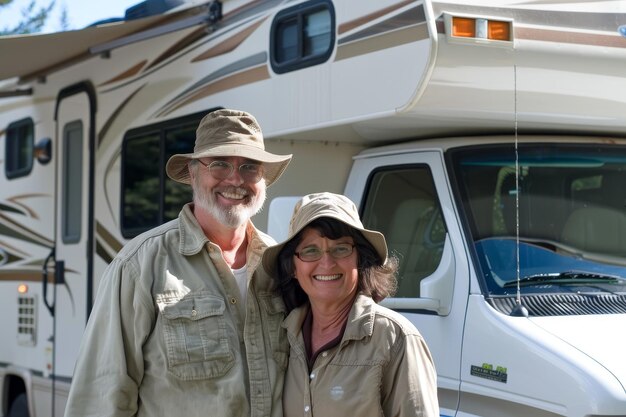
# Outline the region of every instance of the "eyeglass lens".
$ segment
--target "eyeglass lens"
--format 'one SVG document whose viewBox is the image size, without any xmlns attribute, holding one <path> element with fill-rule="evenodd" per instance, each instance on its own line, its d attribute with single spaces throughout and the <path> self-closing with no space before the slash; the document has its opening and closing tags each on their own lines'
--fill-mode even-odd
<svg viewBox="0 0 626 417">
<path fill-rule="evenodd" d="M 316 246 L 311 246 L 303 248 L 301 251 L 295 253 L 296 256 L 303 261 L 307 262 L 311 262 L 316 261 L 321 259 L 324 253 L 329 253 L 332 258 L 336 259 L 340 259 L 345 258 L 351 255 L 353 251 L 354 245 L 346 243 L 342 243 L 332 247 L 327 250 L 323 250 Z"/>
<path fill-rule="evenodd" d="M 245 163 L 238 166 L 239 174 L 245 182 L 257 183 L 263 178 L 264 170 L 262 165 L 260 164 Z M 220 181 L 228 178 L 234 173 L 234 165 L 227 161 L 216 160 L 207 165 L 207 166 L 212 176 Z"/>
</svg>

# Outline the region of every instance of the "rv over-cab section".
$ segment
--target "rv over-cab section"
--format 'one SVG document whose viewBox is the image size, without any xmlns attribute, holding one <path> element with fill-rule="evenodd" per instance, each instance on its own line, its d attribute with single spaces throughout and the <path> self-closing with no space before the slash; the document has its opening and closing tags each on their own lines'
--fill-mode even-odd
<svg viewBox="0 0 626 417">
<path fill-rule="evenodd" d="M 167 13 L 62 33 L 0 40 L 2 55 L 21 57 L 2 64 L 0 79 L 6 79 L 0 90 L 2 95 L 25 95 L 19 104 L 2 104 L 2 111 L 29 103 L 53 102 L 61 88 L 86 80 L 93 85 L 98 99 L 98 132 L 110 137 L 101 129 L 120 118 L 118 112 L 133 110 L 125 121 L 128 128 L 208 110 L 217 106 L 235 105 L 258 113 L 268 137 L 311 139 L 311 131 L 319 131 L 331 141 L 377 141 L 461 134 L 510 132 L 515 122 L 526 132 L 565 132 L 619 134 L 625 118 L 619 95 L 626 83 L 620 69 L 626 55 L 626 40 L 620 33 L 614 4 L 593 2 L 524 4 L 485 1 L 439 2 L 384 0 L 374 2 L 315 0 L 293 2 L 269 1 L 231 1 L 185 2 Z M 581 89 L 580 74 L 585 74 L 585 89 Z"/>
</svg>

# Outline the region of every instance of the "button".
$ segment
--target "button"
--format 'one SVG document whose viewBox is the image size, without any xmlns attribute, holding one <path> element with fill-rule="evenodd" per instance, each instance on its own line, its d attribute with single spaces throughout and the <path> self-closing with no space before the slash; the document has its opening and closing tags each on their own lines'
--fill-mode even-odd
<svg viewBox="0 0 626 417">
<path fill-rule="evenodd" d="M 191 316 L 194 317 L 196 317 L 198 313 L 197 312 L 194 308 L 191 312 Z"/>
<path fill-rule="evenodd" d="M 328 355 L 328 351 L 327 353 L 326 351 L 322 353 L 323 358 L 324 357 L 327 357 Z"/>
<path fill-rule="evenodd" d="M 305 413 L 306 412 L 309 412 L 310 408 L 307 404 L 304 408 Z"/>
<path fill-rule="evenodd" d="M 231 304 L 236 304 L 237 301 L 236 298 L 234 298 L 234 297 L 230 299 Z"/>
<path fill-rule="evenodd" d="M 314 379 L 315 377 L 315 373 L 314 372 L 310 374 L 310 379 Z"/>
</svg>

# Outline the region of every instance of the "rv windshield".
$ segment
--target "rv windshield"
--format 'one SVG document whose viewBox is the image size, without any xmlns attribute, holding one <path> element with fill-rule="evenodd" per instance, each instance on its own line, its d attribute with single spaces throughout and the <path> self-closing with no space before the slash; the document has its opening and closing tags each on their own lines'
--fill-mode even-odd
<svg viewBox="0 0 626 417">
<path fill-rule="evenodd" d="M 514 295 L 519 285 L 521 293 L 587 292 L 626 292 L 626 149 L 622 147 L 598 145 L 590 146 L 567 146 L 552 144 L 519 144 L 518 149 L 518 175 L 516 175 L 515 150 L 514 145 L 464 148 L 451 152 L 451 159 L 458 181 L 460 194 L 469 224 L 482 277 L 483 290 L 490 295 Z"/>
</svg>

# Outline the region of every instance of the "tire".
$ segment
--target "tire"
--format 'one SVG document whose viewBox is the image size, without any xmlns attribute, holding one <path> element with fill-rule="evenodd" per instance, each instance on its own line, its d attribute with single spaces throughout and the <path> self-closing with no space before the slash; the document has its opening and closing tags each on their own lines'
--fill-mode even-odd
<svg viewBox="0 0 626 417">
<path fill-rule="evenodd" d="M 7 417 L 30 417 L 28 408 L 27 397 L 25 393 L 21 393 L 15 398 L 10 407 Z"/>
</svg>

